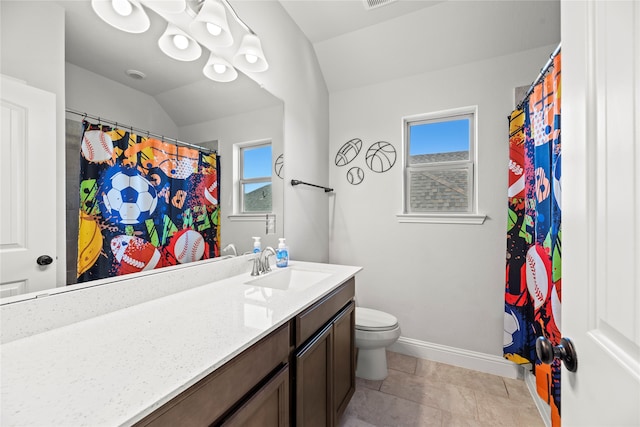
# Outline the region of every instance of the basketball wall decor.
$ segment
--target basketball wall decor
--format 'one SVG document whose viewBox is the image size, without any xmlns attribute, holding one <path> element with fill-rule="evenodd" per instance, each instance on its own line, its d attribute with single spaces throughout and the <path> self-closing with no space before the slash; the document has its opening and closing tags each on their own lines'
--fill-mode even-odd
<svg viewBox="0 0 640 427">
<path fill-rule="evenodd" d="M 336 166 L 345 166 L 356 158 L 362 148 L 362 140 L 359 138 L 355 138 L 348 141 L 339 149 L 335 159 Z"/>
<path fill-rule="evenodd" d="M 357 185 L 361 183 L 364 179 L 364 171 L 359 167 L 353 167 L 348 170 L 348 171 L 346 176 L 349 183 L 353 185 Z"/>
<path fill-rule="evenodd" d="M 277 176 L 283 180 L 284 154 L 280 154 L 276 159 L 274 163 L 274 171 Z"/>
<path fill-rule="evenodd" d="M 397 155 L 395 148 L 391 143 L 384 141 L 380 141 L 371 145 L 367 151 L 365 157 L 366 164 L 373 172 L 382 173 L 387 171 L 392 168 L 396 161 Z"/>
</svg>

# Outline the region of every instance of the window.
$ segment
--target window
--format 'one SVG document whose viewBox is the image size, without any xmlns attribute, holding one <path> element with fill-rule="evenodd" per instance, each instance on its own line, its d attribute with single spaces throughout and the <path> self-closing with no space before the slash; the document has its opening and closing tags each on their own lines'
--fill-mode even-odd
<svg viewBox="0 0 640 427">
<path fill-rule="evenodd" d="M 398 216 L 401 222 L 459 222 L 480 223 L 484 222 L 484 216 L 477 215 L 475 157 L 476 151 L 476 107 L 468 107 L 459 109 L 403 118 L 404 148 L 404 200 L 403 214 Z"/>
<path fill-rule="evenodd" d="M 238 161 L 237 200 L 238 200 L 236 212 L 243 214 L 263 213 L 272 211 L 272 174 L 271 170 L 272 156 L 272 148 L 270 142 L 259 141 L 261 142 L 243 143 L 237 144 L 236 149 Z"/>
</svg>

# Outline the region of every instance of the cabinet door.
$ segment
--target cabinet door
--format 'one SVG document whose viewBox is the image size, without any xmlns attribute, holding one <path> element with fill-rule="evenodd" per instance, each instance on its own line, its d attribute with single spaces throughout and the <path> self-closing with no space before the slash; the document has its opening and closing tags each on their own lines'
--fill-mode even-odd
<svg viewBox="0 0 640 427">
<path fill-rule="evenodd" d="M 230 427 L 236 426 L 251 427 L 287 427 L 289 423 L 289 368 L 286 364 L 277 374 L 263 386 L 244 404 L 229 418 L 221 426 Z"/>
<path fill-rule="evenodd" d="M 296 426 L 301 427 L 325 427 L 333 425 L 333 412 L 331 406 L 332 398 L 331 394 L 332 386 L 332 337 L 333 325 L 329 324 L 322 330 L 305 346 L 296 354 L 296 398 L 295 402 L 296 412 Z"/>
<path fill-rule="evenodd" d="M 333 409 L 334 425 L 337 425 L 339 419 L 344 412 L 355 390 L 355 305 L 352 301 L 336 318 L 333 323 Z"/>
<path fill-rule="evenodd" d="M 134 425 L 137 427 L 194 426 L 208 426 L 219 421 L 222 417 L 255 388 L 269 377 L 271 373 L 288 360 L 290 352 L 290 328 L 288 322 L 279 329 L 252 346 L 164 405 Z"/>
</svg>

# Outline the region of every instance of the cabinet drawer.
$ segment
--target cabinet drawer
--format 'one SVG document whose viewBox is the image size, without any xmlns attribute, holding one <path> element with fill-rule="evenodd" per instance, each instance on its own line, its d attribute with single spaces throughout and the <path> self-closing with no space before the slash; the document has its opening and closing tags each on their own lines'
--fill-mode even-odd
<svg viewBox="0 0 640 427">
<path fill-rule="evenodd" d="M 285 365 L 263 386 L 252 395 L 243 405 L 221 424 L 222 427 L 289 427 L 289 366 Z"/>
<path fill-rule="evenodd" d="M 215 371 L 139 422 L 137 426 L 208 426 L 220 418 L 281 363 L 287 363 L 290 347 L 290 327 L 288 323 L 257 343 Z"/>
<path fill-rule="evenodd" d="M 295 317 L 295 347 L 297 348 L 314 334 L 346 305 L 354 298 L 355 292 L 355 279 L 351 278 L 324 298 Z"/>
</svg>

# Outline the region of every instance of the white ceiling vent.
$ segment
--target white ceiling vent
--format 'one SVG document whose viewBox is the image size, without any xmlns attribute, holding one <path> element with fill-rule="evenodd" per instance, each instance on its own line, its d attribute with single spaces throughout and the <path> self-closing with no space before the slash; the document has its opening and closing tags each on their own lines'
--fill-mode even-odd
<svg viewBox="0 0 640 427">
<path fill-rule="evenodd" d="M 368 10 L 374 9 L 380 7 L 396 2 L 398 0 L 363 0 L 365 9 Z"/>
</svg>

